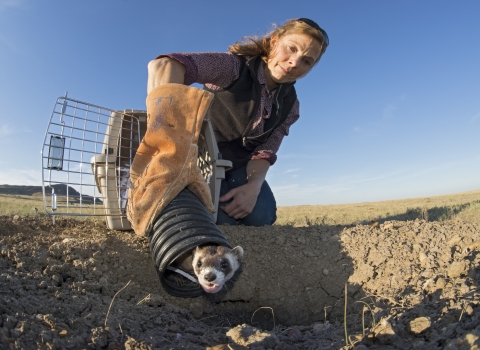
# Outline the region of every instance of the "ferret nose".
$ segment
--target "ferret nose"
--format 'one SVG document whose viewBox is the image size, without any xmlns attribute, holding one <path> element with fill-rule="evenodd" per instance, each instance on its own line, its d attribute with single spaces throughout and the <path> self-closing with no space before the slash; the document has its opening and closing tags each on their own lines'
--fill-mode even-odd
<svg viewBox="0 0 480 350">
<path fill-rule="evenodd" d="M 204 277 L 206 281 L 211 282 L 215 280 L 216 280 L 216 274 L 212 272 L 206 273 Z"/>
</svg>

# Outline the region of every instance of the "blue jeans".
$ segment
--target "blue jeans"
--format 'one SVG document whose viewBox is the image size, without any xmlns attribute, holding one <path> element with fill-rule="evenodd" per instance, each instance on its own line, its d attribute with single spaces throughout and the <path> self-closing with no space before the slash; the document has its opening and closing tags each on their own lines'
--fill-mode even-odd
<svg viewBox="0 0 480 350">
<path fill-rule="evenodd" d="M 219 205 L 217 217 L 217 225 L 225 224 L 236 225 L 257 226 L 272 225 L 276 220 L 276 202 L 272 191 L 267 182 L 265 180 L 262 185 L 261 190 L 257 198 L 257 201 L 253 210 L 250 214 L 243 218 L 238 220 L 228 216 L 220 207 L 231 202 L 231 200 L 226 202 L 219 202 Z M 247 184 L 246 165 L 233 171 L 227 172 L 224 180 L 222 180 L 221 185 L 220 196 L 225 195 L 229 190 Z"/>
</svg>

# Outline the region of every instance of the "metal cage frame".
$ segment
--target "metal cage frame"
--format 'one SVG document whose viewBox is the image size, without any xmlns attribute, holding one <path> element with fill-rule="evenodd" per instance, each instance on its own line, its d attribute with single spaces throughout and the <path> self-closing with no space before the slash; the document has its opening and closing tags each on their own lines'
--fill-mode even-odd
<svg viewBox="0 0 480 350">
<path fill-rule="evenodd" d="M 130 166 L 147 127 L 147 111 L 126 109 L 122 111 L 114 110 L 69 98 L 65 95 L 56 100 L 45 135 L 41 153 L 42 163 L 42 179 L 43 199 L 45 211 L 50 215 L 85 216 L 105 216 L 108 229 L 123 230 L 131 230 L 131 226 L 126 217 L 125 210 L 128 190 L 130 186 L 129 173 Z M 232 166 L 230 161 L 221 159 L 210 122 L 204 119 L 198 143 L 198 165 L 210 189 L 215 207 L 218 207 L 221 180 L 225 178 L 225 171 Z M 211 217 L 216 222 L 216 213 Z"/>
</svg>

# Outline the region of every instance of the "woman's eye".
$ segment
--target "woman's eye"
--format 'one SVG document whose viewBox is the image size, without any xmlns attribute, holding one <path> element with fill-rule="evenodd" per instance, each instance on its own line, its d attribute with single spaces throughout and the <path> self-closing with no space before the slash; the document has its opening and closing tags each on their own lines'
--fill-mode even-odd
<svg viewBox="0 0 480 350">
<path fill-rule="evenodd" d="M 310 59 L 304 59 L 304 63 L 308 66 L 311 66 L 312 64 L 312 63 Z"/>
<path fill-rule="evenodd" d="M 296 48 L 293 46 L 289 46 L 289 50 L 292 52 L 296 52 Z"/>
</svg>

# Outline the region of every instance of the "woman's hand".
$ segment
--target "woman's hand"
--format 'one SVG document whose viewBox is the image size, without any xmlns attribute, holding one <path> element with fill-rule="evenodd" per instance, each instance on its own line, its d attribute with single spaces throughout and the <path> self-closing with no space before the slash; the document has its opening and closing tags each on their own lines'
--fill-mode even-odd
<svg viewBox="0 0 480 350">
<path fill-rule="evenodd" d="M 220 207 L 227 215 L 236 219 L 242 219 L 251 213 L 255 206 L 257 199 L 266 176 L 266 174 L 270 166 L 269 162 L 263 159 L 255 159 L 248 162 L 246 170 L 248 182 L 244 185 L 232 189 L 223 196 L 219 198 L 219 202 L 225 202 L 232 200 L 231 202 L 225 205 L 220 205 Z"/>
<path fill-rule="evenodd" d="M 220 202 L 225 202 L 233 199 L 231 202 L 225 205 L 220 205 L 220 209 L 222 209 L 227 215 L 236 219 L 241 219 L 245 217 L 250 214 L 255 206 L 261 187 L 255 184 L 248 183 L 238 187 L 231 190 L 221 197 L 219 199 Z"/>
</svg>

